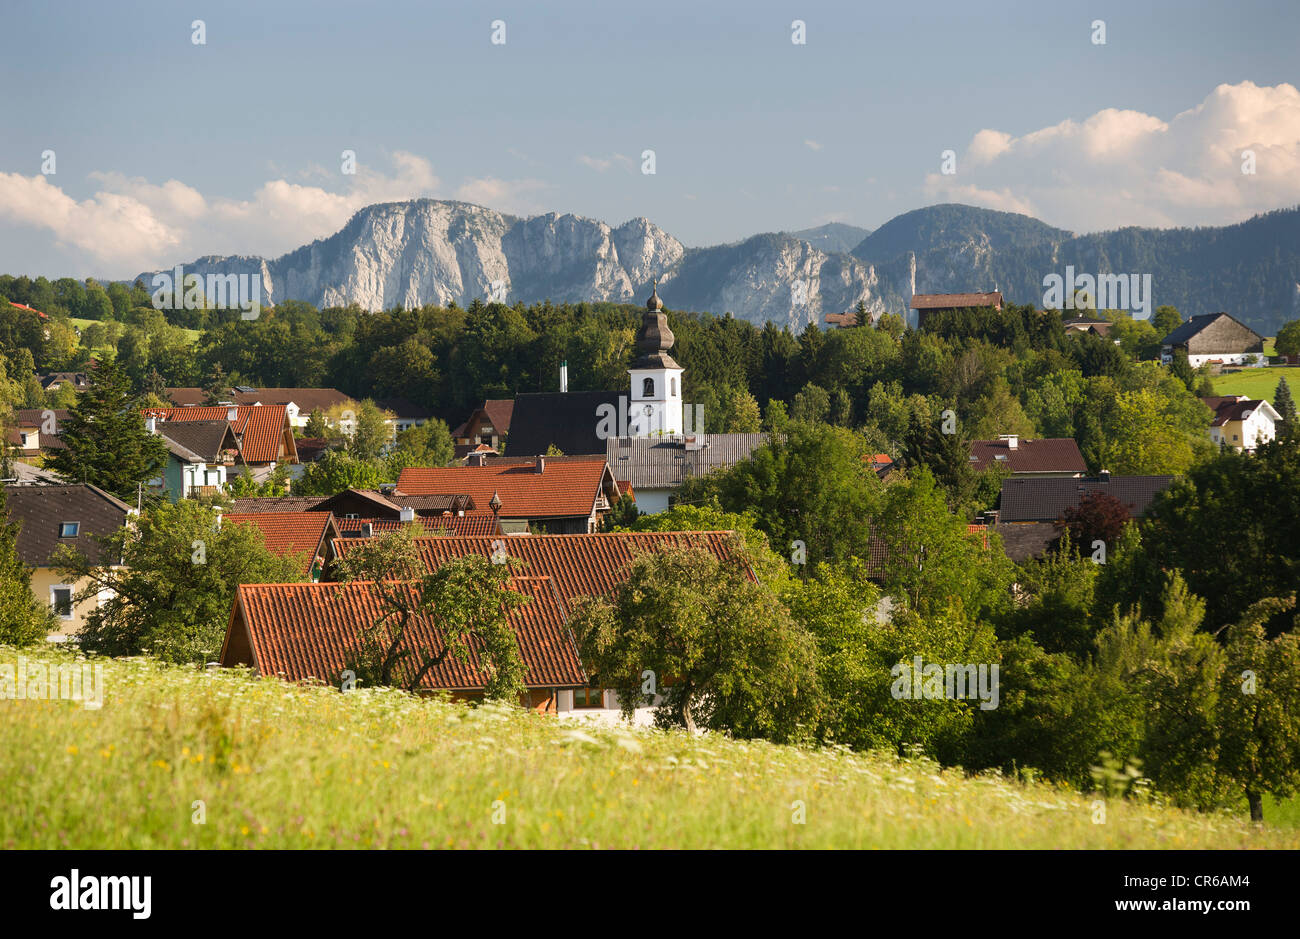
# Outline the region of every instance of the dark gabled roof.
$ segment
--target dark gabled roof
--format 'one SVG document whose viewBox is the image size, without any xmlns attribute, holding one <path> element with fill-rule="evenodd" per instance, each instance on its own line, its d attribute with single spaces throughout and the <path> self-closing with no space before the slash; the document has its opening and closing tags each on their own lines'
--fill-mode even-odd
<svg viewBox="0 0 1300 939">
<path fill-rule="evenodd" d="M 120 529 L 132 511 L 131 506 L 95 486 L 86 484 L 5 486 L 9 518 L 22 524 L 17 540 L 17 554 L 25 564 L 35 567 L 46 567 L 58 544 L 68 544 L 97 564 L 101 559 L 101 547 L 91 536 L 107 536 Z M 80 522 L 78 537 L 73 538 L 59 538 L 62 522 Z"/>
<path fill-rule="evenodd" d="M 1018 564 L 1046 553 L 1051 546 L 1060 536 L 1053 522 L 1028 522 L 1026 523 L 1000 524 L 993 529 L 1001 538 L 1004 551 L 1009 559 Z"/>
<path fill-rule="evenodd" d="M 377 519 L 400 514 L 401 506 L 391 501 L 384 495 L 376 491 L 349 488 L 329 497 L 319 500 L 312 510 L 317 511 L 334 511 L 345 502 L 357 503 L 359 507 L 363 505 L 370 506 Z"/>
<path fill-rule="evenodd" d="M 992 465 L 1005 465 L 1015 474 L 1058 473 L 1063 472 L 1083 474 L 1087 468 L 1075 441 L 1071 438 L 1057 438 L 1035 439 L 1017 438 L 1015 448 L 1011 447 L 1009 439 L 971 441 L 971 467 L 979 473 Z"/>
<path fill-rule="evenodd" d="M 428 420 L 433 416 L 430 410 L 407 399 L 398 397 L 392 398 L 375 399 L 375 404 L 383 410 L 393 413 L 398 420 Z"/>
<path fill-rule="evenodd" d="M 40 426 L 43 422 L 47 411 L 51 411 L 55 418 L 56 434 L 66 421 L 70 413 L 69 409 L 46 409 L 35 408 L 31 409 L 15 409 L 14 413 L 17 426 Z"/>
<path fill-rule="evenodd" d="M 200 461 L 208 463 L 216 462 L 224 449 L 241 450 L 240 445 L 229 422 L 225 419 L 215 420 L 185 421 L 160 421 L 155 425 L 160 436 L 173 445 L 168 448 L 180 458 L 193 462 Z"/>
<path fill-rule="evenodd" d="M 1245 332 L 1250 334 L 1258 340 L 1262 340 L 1261 336 L 1249 327 L 1225 312 L 1218 312 L 1193 316 L 1177 327 L 1163 339 L 1162 344 L 1168 346 L 1181 346 L 1203 331 L 1212 326 L 1221 319 L 1229 320 Z"/>
<path fill-rule="evenodd" d="M 611 405 L 617 417 L 620 397 L 626 397 L 626 392 L 612 391 L 516 394 L 511 422 L 512 430 L 507 443 L 507 452 L 512 456 L 530 457 L 545 453 L 552 444 L 566 455 L 605 455 L 607 442 L 596 434 L 601 421 L 597 414 L 602 405 Z"/>
<path fill-rule="evenodd" d="M 362 629 L 375 623 L 386 613 L 372 582 L 309 584 L 240 584 L 221 656 L 222 665 L 252 664 L 262 676 L 279 676 L 291 681 L 330 681 L 344 669 L 349 652 L 359 646 Z M 568 622 L 568 611 L 548 577 L 522 576 L 513 578 L 511 585 L 528 599 L 521 607 L 507 611 L 525 669 L 524 684 L 531 688 L 570 688 L 588 684 Z M 426 690 L 481 691 L 489 680 L 480 662 L 477 644 L 472 644 L 467 662 L 452 654 L 425 675 L 419 687 Z M 403 636 L 403 647 L 438 653 L 445 647 L 445 635 L 430 615 L 421 612 L 412 617 Z"/>
<path fill-rule="evenodd" d="M 688 477 L 702 477 L 715 470 L 730 467 L 750 457 L 754 450 L 766 442 L 767 435 L 763 433 L 743 434 L 705 434 L 668 437 L 627 437 L 609 438 L 606 442 L 606 458 L 617 479 L 629 482 L 634 489 L 676 488 Z"/>
<path fill-rule="evenodd" d="M 1217 396 L 1200 399 L 1216 412 L 1211 426 L 1220 427 L 1230 421 L 1240 421 L 1248 419 L 1253 412 L 1263 407 L 1267 407 L 1274 421 L 1280 417 L 1272 406 L 1266 400 L 1253 400 L 1238 396 Z"/>
<path fill-rule="evenodd" d="M 1056 521 L 1066 509 L 1076 507 L 1085 493 L 1100 492 L 1111 495 L 1127 506 L 1131 517 L 1138 517 L 1144 514 L 1154 498 L 1174 481 L 1174 476 L 1118 476 L 1087 478 L 1053 477 L 1014 477 L 1003 480 L 999 514 L 1000 522 Z"/>
</svg>

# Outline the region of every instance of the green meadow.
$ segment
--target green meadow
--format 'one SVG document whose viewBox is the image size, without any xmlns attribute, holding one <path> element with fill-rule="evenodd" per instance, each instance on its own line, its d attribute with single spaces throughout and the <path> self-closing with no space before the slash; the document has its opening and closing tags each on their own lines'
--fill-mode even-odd
<svg viewBox="0 0 1300 939">
<path fill-rule="evenodd" d="M 1280 378 L 1285 377 L 1291 389 L 1293 396 L 1300 396 L 1300 368 L 1292 367 L 1265 367 L 1261 368 L 1249 368 L 1227 374 L 1216 376 L 1212 379 L 1216 395 L 1245 395 L 1252 399 L 1273 401 L 1275 389 Z"/>
<path fill-rule="evenodd" d="M 1241 816 L 1191 814 L 1151 802 L 1097 801 L 1073 791 L 991 775 L 969 777 L 923 758 L 800 748 L 665 731 L 604 730 L 492 704 L 478 708 L 381 689 L 349 692 L 256 679 L 244 671 L 187 669 L 136 659 L 103 661 L 102 707 L 64 700 L 0 700 L 0 781 L 7 805 L 0 817 L 0 848 L 1034 848 L 1299 848 L 1300 829 L 1251 825 Z M 67 652 L 0 648 L 0 664 L 73 662 Z"/>
</svg>

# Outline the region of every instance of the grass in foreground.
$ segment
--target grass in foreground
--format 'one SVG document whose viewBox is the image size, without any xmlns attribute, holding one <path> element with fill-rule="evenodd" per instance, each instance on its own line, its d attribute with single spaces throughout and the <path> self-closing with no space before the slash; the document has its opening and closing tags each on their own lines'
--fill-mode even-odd
<svg viewBox="0 0 1300 939">
<path fill-rule="evenodd" d="M 1092 798 L 1043 785 L 1024 785 L 995 776 L 969 778 L 929 761 L 656 732 L 594 729 L 513 709 L 465 706 L 388 691 L 340 692 L 251 678 L 245 672 L 173 668 L 142 660 L 105 660 L 103 708 L 68 701 L 0 700 L 0 786 L 7 806 L 0 816 L 0 848 L 486 847 L 613 848 L 1193 848 L 1300 848 L 1300 830 L 1250 826 L 1242 817 L 1192 814 L 1152 805 L 1111 801 L 1103 824 L 1095 824 Z M 0 664 L 72 661 L 64 651 L 0 649 Z"/>
</svg>

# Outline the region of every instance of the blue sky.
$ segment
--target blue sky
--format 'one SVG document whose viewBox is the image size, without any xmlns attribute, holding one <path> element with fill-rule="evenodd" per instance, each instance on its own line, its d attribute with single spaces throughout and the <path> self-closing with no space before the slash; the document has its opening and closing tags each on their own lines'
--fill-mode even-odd
<svg viewBox="0 0 1300 939">
<path fill-rule="evenodd" d="M 297 3 L 8 2 L 0 14 L 8 52 L 0 61 L 5 132 L 0 138 L 0 268 L 12 272 L 124 277 L 206 253 L 278 253 L 334 231 L 365 202 L 414 197 L 461 198 L 513 213 L 572 212 L 616 224 L 642 214 L 692 246 L 836 220 L 871 227 L 919 206 L 955 200 L 1034 214 L 1077 232 L 1128 225 L 1219 224 L 1300 201 L 1299 5 L 1293 2 L 1175 3 L 1050 2 L 963 3 L 691 2 Z M 358 175 L 339 172 L 346 148 L 357 152 Z M 193 19 L 205 20 L 207 45 L 190 42 Z M 491 44 L 492 20 L 506 21 L 506 44 Z M 1256 173 L 1239 171 L 1245 148 L 1258 153 Z M 790 42 L 795 19 L 806 22 L 806 45 Z M 941 153 L 955 153 L 957 173 L 940 173 Z M 645 149 L 655 150 L 656 174 L 640 172 Z M 53 149 L 57 172 L 42 175 L 42 152 Z M 1105 21 L 1106 44 L 1093 44 L 1093 20 Z"/>
</svg>

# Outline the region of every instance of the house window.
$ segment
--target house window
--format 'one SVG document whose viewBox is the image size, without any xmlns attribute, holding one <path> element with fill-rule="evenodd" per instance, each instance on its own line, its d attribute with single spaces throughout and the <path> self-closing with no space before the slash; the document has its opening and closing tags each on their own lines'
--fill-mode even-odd
<svg viewBox="0 0 1300 939">
<path fill-rule="evenodd" d="M 653 378 L 648 377 L 644 379 L 643 386 L 643 397 L 648 398 L 654 397 L 655 390 Z"/>
<path fill-rule="evenodd" d="M 676 397 L 677 393 L 677 380 L 675 377 L 670 379 L 670 397 Z"/>
<path fill-rule="evenodd" d="M 65 621 L 73 619 L 72 603 L 73 589 L 70 585 L 52 585 L 51 590 L 51 606 L 58 617 Z"/>
<path fill-rule="evenodd" d="M 79 534 L 79 522 L 61 522 L 59 538 L 76 538 Z"/>
<path fill-rule="evenodd" d="M 573 705 L 574 709 L 585 708 L 604 708 L 604 702 L 603 691 L 598 685 L 574 690 L 574 701 Z"/>
</svg>

